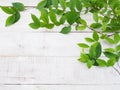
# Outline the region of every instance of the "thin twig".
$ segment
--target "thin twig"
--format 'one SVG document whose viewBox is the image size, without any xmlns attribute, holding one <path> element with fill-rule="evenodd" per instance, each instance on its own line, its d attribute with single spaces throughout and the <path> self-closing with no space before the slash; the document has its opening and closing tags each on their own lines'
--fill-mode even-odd
<svg viewBox="0 0 120 90">
<path fill-rule="evenodd" d="M 118 61 L 117 64 L 120 70 L 120 65 Z"/>
<path fill-rule="evenodd" d="M 116 68 L 113 66 L 113 68 L 120 76 L 120 71 Z"/>
</svg>

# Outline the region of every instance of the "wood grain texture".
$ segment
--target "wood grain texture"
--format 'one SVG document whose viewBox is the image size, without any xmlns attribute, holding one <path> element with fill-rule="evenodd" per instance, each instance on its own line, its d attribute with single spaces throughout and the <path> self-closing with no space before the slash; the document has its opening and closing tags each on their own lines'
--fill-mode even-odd
<svg viewBox="0 0 120 90">
<path fill-rule="evenodd" d="M 35 6 L 42 0 L 0 0 L 0 5 L 10 6 L 12 4 L 10 3 L 17 2 L 21 2 L 25 4 L 25 6 Z"/>
<path fill-rule="evenodd" d="M 9 86 L 10 85 L 6 86 L 0 86 L 0 89 L 3 90 L 88 90 L 89 87 L 89 90 L 118 90 L 119 87 L 120 89 L 119 85 L 115 85 L 107 86 L 109 85 L 105 86 L 106 85 L 97 86 L 91 85 L 93 86 L 89 85 L 90 86 L 86 85 L 84 85 L 78 86 L 80 85 L 76 86 L 72 85 L 73 86 L 69 85 L 65 86 L 66 85 L 35 85 L 37 86 L 33 85 L 15 85 Z"/>
<path fill-rule="evenodd" d="M 118 74 L 111 68 L 102 68 L 94 67 L 91 69 L 89 71 L 85 64 L 83 64 L 79 62 L 76 60 L 78 57 L 1 57 L 0 60 L 0 84 L 10 85 L 15 84 L 28 85 L 66 85 L 120 85 L 120 79 Z"/>
<path fill-rule="evenodd" d="M 40 12 L 34 8 L 40 0 L 0 0 L 0 5 L 7 6 L 11 6 L 12 1 L 13 2 L 21 2 L 25 4 L 27 10 L 23 12 L 21 12 L 21 18 L 19 22 L 18 22 L 14 25 L 6 28 L 4 25 L 5 25 L 5 21 L 8 16 L 1 9 L 0 12 L 0 90 L 55 90 L 108 90 L 116 90 L 120 88 L 120 78 L 118 74 L 112 69 L 114 68 L 107 68 L 93 67 L 92 69 L 88 69 L 85 64 L 80 63 L 77 59 L 79 58 L 80 52 L 81 50 L 76 44 L 80 42 L 85 42 L 84 39 L 86 37 L 91 37 L 92 32 L 88 29 L 85 30 L 87 31 L 77 31 L 73 28 L 71 33 L 67 35 L 64 35 L 59 33 L 62 27 L 68 25 L 66 24 L 65 24 L 59 27 L 55 27 L 53 30 L 49 30 L 45 28 L 41 28 L 37 30 L 35 30 L 31 29 L 28 25 L 31 21 L 32 22 L 30 13 L 31 14 L 32 13 L 39 17 L 40 16 Z M 91 13 L 87 15 L 81 15 L 87 22 L 89 25 L 93 22 Z M 106 43 L 102 42 L 103 44 L 103 48 L 108 47 L 113 47 Z"/>
<path fill-rule="evenodd" d="M 86 37 L 90 37 L 92 36 L 91 33 L 71 33 L 67 35 L 65 35 L 58 33 L 26 33 L 20 32 L 22 33 L 10 32 L 2 32 L 4 33 L 0 33 L 0 43 L 1 41 L 0 48 L 0 56 L 71 56 L 77 56 L 79 57 L 81 49 L 82 48 L 78 47 L 77 43 L 81 43 L 85 42 L 86 43 L 84 39 Z M 102 42 L 104 43 L 103 48 L 108 47 L 112 47 L 107 43 Z M 88 43 L 87 43 L 88 45 L 90 44 Z"/>
</svg>

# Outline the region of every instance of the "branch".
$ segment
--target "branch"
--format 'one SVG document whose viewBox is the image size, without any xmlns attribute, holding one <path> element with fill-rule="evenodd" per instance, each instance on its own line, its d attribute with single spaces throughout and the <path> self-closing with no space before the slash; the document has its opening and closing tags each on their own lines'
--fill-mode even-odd
<svg viewBox="0 0 120 90">
<path fill-rule="evenodd" d="M 116 68 L 113 66 L 113 68 L 120 76 L 120 71 Z"/>
</svg>

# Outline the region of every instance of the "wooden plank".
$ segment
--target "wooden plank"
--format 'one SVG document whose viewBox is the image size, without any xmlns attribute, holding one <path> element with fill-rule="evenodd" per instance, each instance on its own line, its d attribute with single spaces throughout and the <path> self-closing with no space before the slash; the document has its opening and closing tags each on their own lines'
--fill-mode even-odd
<svg viewBox="0 0 120 90">
<path fill-rule="evenodd" d="M 42 32 L 42 33 L 46 31 L 49 32 L 56 32 L 54 33 L 58 32 L 56 33 L 60 32 L 60 31 L 63 27 L 69 25 L 67 24 L 61 25 L 60 27 L 56 27 L 51 30 L 45 28 L 41 28 L 37 30 L 34 30 L 29 27 L 29 23 L 33 22 L 31 18 L 31 13 L 36 15 L 38 18 L 40 16 L 40 12 L 38 10 L 34 9 L 29 9 L 21 13 L 21 19 L 15 24 L 9 27 L 5 27 L 5 22 L 7 18 L 9 15 L 5 14 L 1 9 L 0 12 L 0 22 L 1 20 L 0 27 L 0 32 Z M 87 14 L 89 15 L 81 15 L 81 17 L 82 17 L 86 20 L 88 24 L 92 23 L 94 21 L 90 18 L 92 18 L 91 14 Z M 72 30 L 72 31 L 76 33 L 79 32 L 92 32 L 88 29 L 85 30 L 87 31 L 76 31 L 74 27 Z M 73 27 L 75 26 L 74 24 Z"/>
<path fill-rule="evenodd" d="M 15 84 L 15 85 L 19 84 L 26 85 L 45 85 L 50 84 L 50 85 L 54 84 L 59 85 L 97 85 L 120 85 L 120 78 L 118 74 L 112 69 L 114 68 L 104 68 L 94 67 L 90 69 L 87 68 L 85 64 L 79 63 L 76 59 L 79 57 L 0 57 L 0 85 L 10 85 Z"/>
<path fill-rule="evenodd" d="M 33 0 L 35 1 L 31 0 L 0 0 L 0 5 L 10 6 L 12 4 L 10 3 L 16 2 L 20 2 L 25 4 L 25 6 L 35 6 L 42 0 Z"/>
<path fill-rule="evenodd" d="M 81 43 L 85 42 L 86 43 L 84 39 L 86 37 L 91 37 L 91 34 L 89 33 L 73 33 L 66 35 L 65 35 L 58 33 L 19 33 L 7 32 L 5 33 L 0 33 L 0 56 L 79 56 L 81 50 L 82 49 L 77 46 L 77 43 Z M 106 47 L 112 47 L 108 44 L 103 42 L 104 49 Z M 88 44 L 89 46 L 89 43 Z"/>
<path fill-rule="evenodd" d="M 3 86 L 5 85 L 1 86 L 0 85 L 0 89 L 3 90 L 89 90 L 87 89 L 92 90 L 118 90 L 119 87 L 120 89 L 120 86 L 118 85 L 112 85 L 106 86 L 108 85 L 95 86 L 91 85 L 93 86 L 84 85 L 82 86 L 75 86 L 71 85 L 73 86 L 69 85 L 68 86 L 62 85 L 58 86 L 60 85 L 35 85 L 37 86 L 33 85 L 35 86 L 31 85 L 16 85 L 8 86 L 10 85 L 6 86 L 7 85 Z"/>
</svg>

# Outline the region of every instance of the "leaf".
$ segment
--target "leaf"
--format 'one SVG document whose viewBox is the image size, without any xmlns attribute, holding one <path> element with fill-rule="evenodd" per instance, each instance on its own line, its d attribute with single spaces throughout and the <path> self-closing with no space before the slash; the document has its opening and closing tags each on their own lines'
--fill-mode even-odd
<svg viewBox="0 0 120 90">
<path fill-rule="evenodd" d="M 107 52 L 111 52 L 112 53 L 116 51 L 112 48 L 105 48 L 107 49 L 103 49 Z"/>
<path fill-rule="evenodd" d="M 67 9 L 66 8 L 66 1 L 64 0 L 59 0 L 59 2 L 63 10 Z"/>
<path fill-rule="evenodd" d="M 115 44 L 119 42 L 120 41 L 120 37 L 118 33 L 115 33 L 114 36 L 114 42 Z"/>
<path fill-rule="evenodd" d="M 90 25 L 91 28 L 96 29 L 100 28 L 102 25 L 99 23 L 94 23 Z"/>
<path fill-rule="evenodd" d="M 13 15 L 8 17 L 6 21 L 6 25 L 4 26 L 9 26 L 17 22 L 20 18 L 20 14 L 18 13 L 17 13 L 13 14 Z"/>
<path fill-rule="evenodd" d="M 118 60 L 118 56 L 115 54 L 111 52 L 106 52 L 108 51 L 104 52 L 104 55 L 109 58 L 116 58 L 116 60 Z"/>
<path fill-rule="evenodd" d="M 65 15 L 62 15 L 60 19 L 60 24 L 64 24 L 66 19 Z"/>
<path fill-rule="evenodd" d="M 40 10 L 41 14 L 40 18 L 44 23 L 48 24 L 49 23 L 48 12 L 46 9 L 42 9 Z"/>
<path fill-rule="evenodd" d="M 37 9 L 41 10 L 41 9 L 45 7 L 47 3 L 47 0 L 42 0 L 44 1 L 40 1 L 37 6 Z"/>
<path fill-rule="evenodd" d="M 93 38 L 96 42 L 97 41 L 99 40 L 99 36 L 97 32 L 95 30 L 93 34 Z"/>
<path fill-rule="evenodd" d="M 102 52 L 102 48 L 100 43 L 99 42 L 95 42 L 95 43 L 91 45 L 89 52 L 90 56 L 92 59 L 96 59 L 100 57 Z"/>
<path fill-rule="evenodd" d="M 40 25 L 40 21 L 35 15 L 31 14 L 32 19 L 36 25 L 37 24 L 39 27 Z"/>
<path fill-rule="evenodd" d="M 117 45 L 116 47 L 116 51 L 120 51 L 120 45 Z"/>
<path fill-rule="evenodd" d="M 82 9 L 82 5 L 80 0 L 76 0 L 76 7 L 78 11 L 81 11 Z"/>
<path fill-rule="evenodd" d="M 116 59 L 114 58 L 112 58 L 107 61 L 107 66 L 114 66 L 114 65 L 116 61 Z"/>
<path fill-rule="evenodd" d="M 11 16 L 9 16 L 6 21 L 6 25 L 4 26 L 9 26 L 13 24 L 14 24 L 15 20 L 15 16 L 13 15 Z"/>
<path fill-rule="evenodd" d="M 45 27 L 49 29 L 52 29 L 54 26 L 54 24 L 47 24 Z"/>
<path fill-rule="evenodd" d="M 91 68 L 93 66 L 93 62 L 90 60 L 88 60 L 87 65 L 88 68 Z"/>
<path fill-rule="evenodd" d="M 77 22 L 77 23 L 81 24 L 76 26 L 76 30 L 85 30 L 87 26 L 87 25 L 86 21 L 80 18 L 79 18 Z"/>
<path fill-rule="evenodd" d="M 89 56 L 87 54 L 81 53 L 80 58 L 79 60 L 78 58 L 79 61 L 85 63 L 89 60 Z"/>
<path fill-rule="evenodd" d="M 108 37 L 106 37 L 105 40 L 111 44 L 114 44 L 115 43 L 114 40 Z"/>
<path fill-rule="evenodd" d="M 68 23 L 71 25 L 79 18 L 80 13 L 78 13 L 74 11 L 69 11 L 71 12 L 66 13 L 66 18 Z"/>
<path fill-rule="evenodd" d="M 52 0 L 52 3 L 55 8 L 58 8 L 58 0 Z"/>
<path fill-rule="evenodd" d="M 86 41 L 92 43 L 90 42 L 94 42 L 95 41 L 91 38 L 85 38 Z"/>
<path fill-rule="evenodd" d="M 107 66 L 107 62 L 106 61 L 101 59 L 97 59 L 97 62 L 99 66 L 103 67 Z"/>
<path fill-rule="evenodd" d="M 71 29 L 71 26 L 67 26 L 69 27 L 63 27 L 61 31 L 60 32 L 60 33 L 65 34 L 66 34 L 70 33 Z"/>
<path fill-rule="evenodd" d="M 34 29 L 37 29 L 41 26 L 35 23 L 30 23 L 29 26 Z"/>
<path fill-rule="evenodd" d="M 55 24 L 57 21 L 56 14 L 51 10 L 49 14 L 51 21 Z"/>
<path fill-rule="evenodd" d="M 14 14 L 15 12 L 12 8 L 4 6 L 1 6 L 1 8 L 5 13 L 10 14 Z"/>
<path fill-rule="evenodd" d="M 13 7 L 20 11 L 26 10 L 25 9 L 25 8 L 24 4 L 23 4 L 19 2 L 14 2 L 16 3 L 12 3 Z"/>
<path fill-rule="evenodd" d="M 82 48 L 88 48 L 89 46 L 87 44 L 83 43 L 78 43 L 77 45 Z"/>
<path fill-rule="evenodd" d="M 99 18 L 98 13 L 96 12 L 93 13 L 93 18 L 95 22 L 98 22 Z"/>
<path fill-rule="evenodd" d="M 86 26 L 81 26 L 77 25 L 76 28 L 76 30 L 85 30 L 86 28 Z"/>
<path fill-rule="evenodd" d="M 69 7 L 71 11 L 74 11 L 75 9 L 76 0 L 70 0 L 69 3 Z"/>
</svg>

